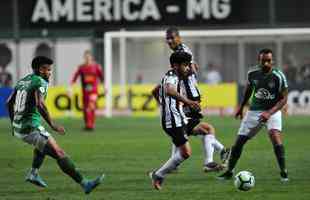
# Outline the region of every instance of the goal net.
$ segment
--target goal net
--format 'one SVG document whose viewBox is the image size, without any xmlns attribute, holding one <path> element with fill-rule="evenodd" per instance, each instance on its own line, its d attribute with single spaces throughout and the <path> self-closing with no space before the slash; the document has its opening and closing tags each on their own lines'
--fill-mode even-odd
<svg viewBox="0 0 310 200">
<path fill-rule="evenodd" d="M 291 52 L 286 52 L 286 48 L 287 43 L 310 42 L 310 28 L 298 28 L 296 29 L 284 28 L 282 29 L 267 29 L 213 30 L 197 30 L 179 31 L 183 42 L 192 50 L 195 60 L 200 67 L 199 76 L 199 85 L 203 90 L 203 96 L 206 96 L 205 106 L 211 110 L 216 107 L 216 112 L 229 112 L 237 105 L 238 97 L 238 86 L 244 84 L 249 66 L 256 64 L 258 51 L 262 48 L 271 48 L 274 52 L 276 62 L 280 67 L 284 64 L 286 56 Z M 134 115 L 156 115 L 157 111 L 156 102 L 151 97 L 151 91 L 152 87 L 159 83 L 162 76 L 169 68 L 169 58 L 171 51 L 165 41 L 165 31 L 133 31 L 119 30 L 121 31 L 106 32 L 104 35 L 104 64 L 105 80 L 104 84 L 105 92 L 104 114 L 108 117 L 119 114 Z M 218 71 L 221 76 L 221 84 L 213 85 L 209 85 L 208 74 L 212 70 Z M 305 54 L 301 49 L 300 54 Z"/>
</svg>

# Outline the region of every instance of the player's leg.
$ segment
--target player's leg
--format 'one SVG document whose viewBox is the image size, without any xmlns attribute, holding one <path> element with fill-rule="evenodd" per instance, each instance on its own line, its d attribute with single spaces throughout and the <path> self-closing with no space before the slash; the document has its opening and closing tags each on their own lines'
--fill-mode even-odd
<svg viewBox="0 0 310 200">
<path fill-rule="evenodd" d="M 154 188 L 158 190 L 160 190 L 162 186 L 163 181 L 166 175 L 170 173 L 174 170 L 185 160 L 190 157 L 191 153 L 191 149 L 189 144 L 187 141 L 186 143 L 178 147 L 179 149 L 176 154 L 172 157 L 167 160 L 159 169 L 150 173 L 150 176 L 152 180 Z"/>
<path fill-rule="evenodd" d="M 83 92 L 83 112 L 84 116 L 85 130 L 90 131 L 88 130 L 92 130 L 92 111 L 90 107 L 91 103 L 91 99 L 90 97 L 91 95 L 89 93 L 85 92 Z"/>
<path fill-rule="evenodd" d="M 32 167 L 31 169 L 26 176 L 26 181 L 30 182 L 38 186 L 43 187 L 47 187 L 47 185 L 39 175 L 39 169 L 43 163 L 45 156 L 45 154 L 41 152 L 36 148 L 34 148 L 33 154 L 33 158 Z"/>
<path fill-rule="evenodd" d="M 171 145 L 171 152 L 170 159 L 171 157 L 172 159 L 179 150 L 177 146 L 176 148 L 176 146 L 173 142 Z M 172 173 L 177 173 L 178 171 L 178 167 L 175 168 L 175 169 L 170 172 Z"/>
<path fill-rule="evenodd" d="M 269 135 L 273 145 L 274 151 L 280 170 L 281 181 L 285 182 L 288 181 L 288 173 L 286 168 L 285 157 L 285 153 L 284 146 L 282 142 L 281 136 L 281 132 L 277 130 L 273 129 L 269 131 Z"/>
<path fill-rule="evenodd" d="M 188 136 L 193 135 L 194 135 L 193 131 L 194 127 L 195 127 L 200 123 L 200 119 L 195 119 L 191 118 L 188 120 L 188 124 L 186 126 L 186 133 Z M 171 150 L 171 154 L 170 158 L 173 158 L 175 154 L 179 151 L 179 148 L 172 142 Z M 178 168 L 175 168 L 175 169 L 170 172 L 177 172 L 178 170 Z"/>
<path fill-rule="evenodd" d="M 95 125 L 95 119 L 96 115 L 95 117 L 96 106 L 97 96 L 99 96 L 95 93 L 91 94 L 89 99 L 90 101 L 88 106 L 90 114 L 89 115 L 89 127 L 92 129 L 94 129 Z"/>
<path fill-rule="evenodd" d="M 215 129 L 212 125 L 205 122 L 201 122 L 192 130 L 192 134 L 194 135 L 198 135 L 201 137 L 202 141 L 205 158 L 204 161 L 204 171 L 208 172 L 209 171 L 218 171 L 223 169 L 223 166 L 214 162 L 213 157 L 214 151 L 220 152 L 222 156 L 220 156 L 224 159 L 225 155 L 228 155 L 228 151 L 226 151 L 225 147 L 216 139 L 215 134 Z"/>
<path fill-rule="evenodd" d="M 218 179 L 224 180 L 225 179 L 229 179 L 231 178 L 233 174 L 233 170 L 235 167 L 241 155 L 243 150 L 243 146 L 246 144 L 249 139 L 253 137 L 258 133 L 262 126 L 262 124 L 258 121 L 260 113 L 261 112 L 252 111 L 248 111 L 245 116 L 241 123 L 241 125 L 238 132 L 238 135 L 234 144 L 231 149 L 231 153 L 229 158 L 228 165 L 226 172 L 225 172 L 219 176 L 218 175 Z"/>
<path fill-rule="evenodd" d="M 157 170 L 150 173 L 150 176 L 152 180 L 153 185 L 155 189 L 160 190 L 161 188 L 162 183 L 166 175 L 176 168 L 185 160 L 190 157 L 191 153 L 191 148 L 189 144 L 185 135 L 185 132 L 183 128 L 176 128 L 172 130 L 165 130 L 167 134 L 171 136 L 174 144 L 175 144 L 178 149 L 178 150 L 174 156 L 170 158 Z"/>
<path fill-rule="evenodd" d="M 178 147 L 179 149 L 174 156 L 167 161 L 164 165 L 156 171 L 156 175 L 160 176 L 161 177 L 166 177 L 164 176 L 170 172 L 170 171 L 174 169 L 181 164 L 181 162 L 190 157 L 191 153 L 191 149 L 189 144 L 187 141 L 186 143 Z"/>
<path fill-rule="evenodd" d="M 286 168 L 285 157 L 285 153 L 284 146 L 282 140 L 281 134 L 282 126 L 281 112 L 279 111 L 271 116 L 267 123 L 267 126 L 269 134 L 270 139 L 273 145 L 274 151 L 280 170 L 281 181 L 288 181 L 288 173 Z"/>
<path fill-rule="evenodd" d="M 45 156 L 43 152 L 44 145 L 45 145 L 49 136 L 50 136 L 48 132 L 46 132 L 44 128 L 40 126 L 40 127 L 30 131 L 28 134 L 21 135 L 17 133 L 14 133 L 17 137 L 22 138 L 23 141 L 34 146 L 32 167 L 30 171 L 27 173 L 26 177 L 26 181 L 34 184 L 41 187 L 47 187 L 47 185 L 39 175 L 38 170 L 39 172 L 39 169 L 43 163 Z"/>
<path fill-rule="evenodd" d="M 77 183 L 81 185 L 87 195 L 89 193 L 100 184 L 104 176 L 102 175 L 92 181 L 90 181 L 83 177 L 83 176 L 76 167 L 74 163 L 70 158 L 70 157 L 66 155 L 64 151 L 63 151 L 52 137 L 50 137 L 47 142 L 44 149 L 44 153 L 45 153 L 50 156 L 57 160 L 57 163 L 60 168 L 63 172 L 69 176 Z"/>
<path fill-rule="evenodd" d="M 169 157 L 172 157 L 177 153 L 178 149 L 175 145 L 176 144 L 172 143 L 171 148 L 171 156 Z"/>
</svg>

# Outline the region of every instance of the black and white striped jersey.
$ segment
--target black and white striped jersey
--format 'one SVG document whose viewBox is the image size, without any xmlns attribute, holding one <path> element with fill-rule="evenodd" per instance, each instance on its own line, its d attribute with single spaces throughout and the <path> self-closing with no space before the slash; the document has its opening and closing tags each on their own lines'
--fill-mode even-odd
<svg viewBox="0 0 310 200">
<path fill-rule="evenodd" d="M 180 51 L 185 52 L 191 55 L 192 56 L 192 60 L 191 63 L 194 63 L 194 57 L 192 52 L 190 48 L 184 44 L 182 43 L 178 45 L 173 51 L 175 52 Z"/>
<path fill-rule="evenodd" d="M 181 82 L 180 80 L 173 70 L 169 70 L 165 75 L 162 80 L 160 89 L 159 94 L 161 113 L 161 119 L 163 128 L 172 128 L 181 127 L 187 124 L 187 119 L 183 111 L 183 107 L 181 102 L 177 101 L 174 97 L 168 96 L 165 94 L 165 90 L 164 89 L 166 84 L 169 84 L 174 85 L 178 92 L 182 94 L 181 86 Z"/>
<path fill-rule="evenodd" d="M 191 100 L 196 101 L 200 101 L 201 99 L 200 93 L 198 88 L 198 84 L 197 75 L 193 69 L 191 69 L 191 72 L 187 75 L 187 79 L 183 80 L 184 84 L 184 88 L 186 93 L 186 96 Z M 195 63 L 194 60 L 194 58 L 192 52 L 189 47 L 188 48 L 185 44 L 181 43 L 182 44 L 178 45 L 174 51 L 183 51 L 192 55 L 192 59 L 191 63 Z"/>
</svg>

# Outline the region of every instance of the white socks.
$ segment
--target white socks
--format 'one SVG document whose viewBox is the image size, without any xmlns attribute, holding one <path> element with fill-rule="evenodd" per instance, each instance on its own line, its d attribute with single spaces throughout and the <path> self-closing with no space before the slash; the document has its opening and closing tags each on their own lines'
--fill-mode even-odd
<svg viewBox="0 0 310 200">
<path fill-rule="evenodd" d="M 224 145 L 219 142 L 214 136 L 213 134 L 214 139 L 213 140 L 213 145 L 215 149 L 217 152 L 221 152 L 224 148 Z"/>
<path fill-rule="evenodd" d="M 214 135 L 208 134 L 209 135 L 204 135 L 202 138 L 203 148 L 205 156 L 205 159 L 204 164 L 206 164 L 212 162 L 213 162 L 214 147 L 213 145 Z"/>
<path fill-rule="evenodd" d="M 171 158 L 177 153 L 178 149 L 174 144 L 173 142 L 172 144 L 171 154 L 170 158 Z"/>
<path fill-rule="evenodd" d="M 160 177 L 165 177 L 165 175 L 173 170 L 185 160 L 182 156 L 178 148 L 176 148 L 177 150 L 175 154 L 169 158 L 169 159 L 165 164 L 161 166 L 161 168 L 156 171 L 155 174 Z"/>
<path fill-rule="evenodd" d="M 221 152 L 224 148 L 224 146 L 217 140 L 213 134 L 208 134 L 206 135 L 200 135 L 201 139 L 202 139 L 203 149 L 205 157 L 204 164 L 206 164 L 214 161 L 213 158 L 214 151 L 219 152 Z M 176 154 L 178 152 L 178 148 L 172 143 L 171 156 L 169 160 L 173 158 Z"/>
</svg>

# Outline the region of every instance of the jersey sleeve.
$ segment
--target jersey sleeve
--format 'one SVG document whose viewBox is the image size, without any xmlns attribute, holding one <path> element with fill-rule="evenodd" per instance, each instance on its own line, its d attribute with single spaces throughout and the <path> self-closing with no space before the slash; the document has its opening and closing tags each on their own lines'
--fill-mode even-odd
<svg viewBox="0 0 310 200">
<path fill-rule="evenodd" d="M 171 84 L 177 87 L 178 79 L 176 76 L 167 76 L 165 83 L 167 84 Z"/>
<path fill-rule="evenodd" d="M 286 77 L 283 72 L 279 70 L 278 72 L 280 76 L 280 81 L 279 79 L 280 83 L 279 85 L 280 85 L 279 91 L 283 91 L 283 90 L 288 88 L 288 85 Z"/>
<path fill-rule="evenodd" d="M 34 80 L 34 90 L 39 92 L 40 95 L 44 97 L 46 97 L 47 91 L 48 89 L 48 85 L 46 81 L 42 79 L 38 78 Z"/>
</svg>

